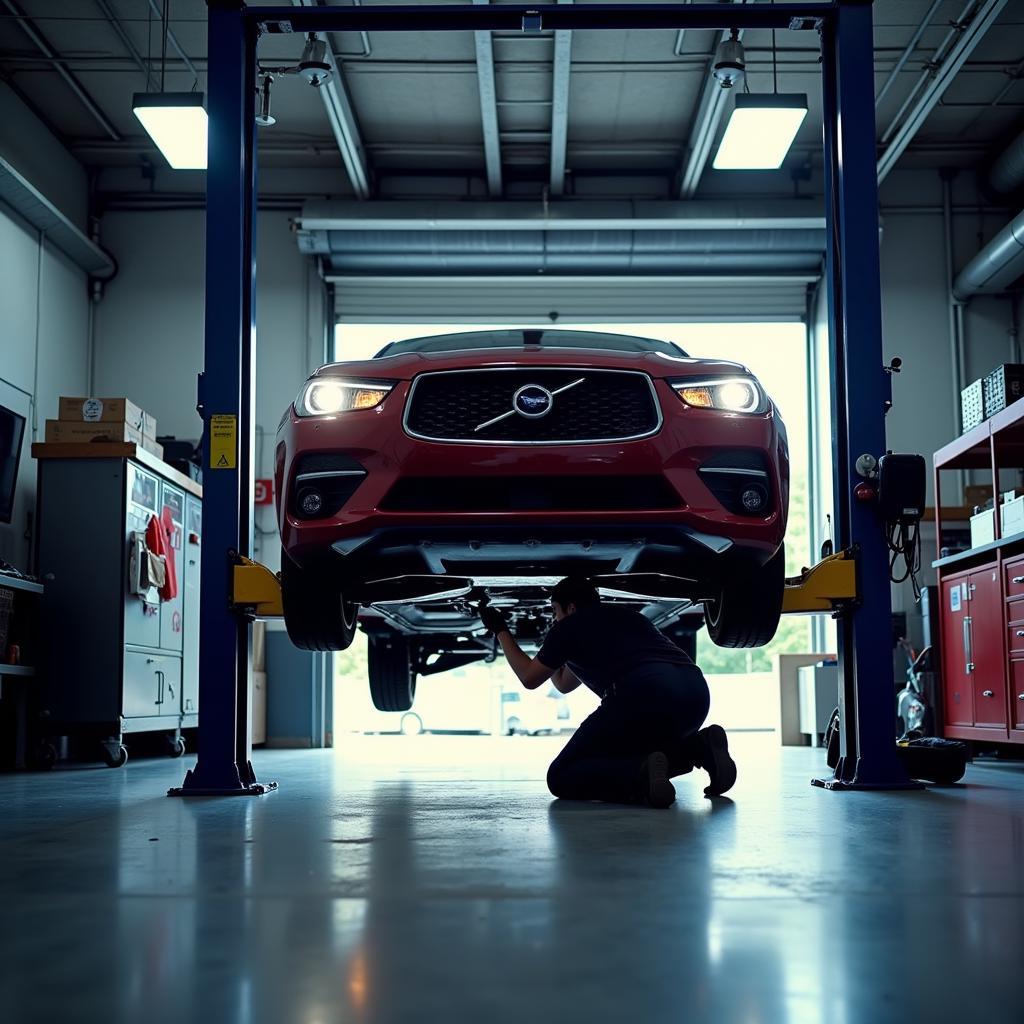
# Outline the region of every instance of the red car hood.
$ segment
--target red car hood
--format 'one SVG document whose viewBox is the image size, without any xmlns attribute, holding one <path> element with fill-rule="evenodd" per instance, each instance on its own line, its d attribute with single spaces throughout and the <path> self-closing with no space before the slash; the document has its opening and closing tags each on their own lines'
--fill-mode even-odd
<svg viewBox="0 0 1024 1024">
<path fill-rule="evenodd" d="M 322 366 L 315 374 L 401 380 L 409 380 L 421 372 L 503 366 L 567 366 L 596 369 L 631 369 L 644 371 L 655 378 L 669 378 L 712 375 L 750 374 L 746 367 L 734 362 L 671 356 L 660 353 L 627 353 L 568 347 L 562 348 L 473 350 L 456 352 L 410 353 L 364 361 L 338 362 Z"/>
</svg>

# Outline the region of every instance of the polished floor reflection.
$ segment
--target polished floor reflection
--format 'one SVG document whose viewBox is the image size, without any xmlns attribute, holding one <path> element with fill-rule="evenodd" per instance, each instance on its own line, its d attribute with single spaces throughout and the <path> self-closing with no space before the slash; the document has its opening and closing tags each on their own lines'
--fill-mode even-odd
<svg viewBox="0 0 1024 1024">
<path fill-rule="evenodd" d="M 733 741 L 741 777 L 729 800 L 707 801 L 697 776 L 676 781 L 680 799 L 670 811 L 557 803 L 548 798 L 542 779 L 558 740 L 424 737 L 343 737 L 340 751 L 257 753 L 257 773 L 280 781 L 281 790 L 264 798 L 180 801 L 162 794 L 183 775 L 184 761 L 131 762 L 125 770 L 81 769 L 0 778 L 0 1018 L 8 1023 L 210 1021 L 216 1024 L 451 1021 L 568 1022 L 821 1022 L 843 1024 L 920 1021 L 1020 1020 L 1020 968 L 1024 960 L 1024 764 L 974 765 L 963 786 L 917 793 L 836 794 L 810 788 L 821 751 L 777 749 L 771 736 L 739 736 Z"/>
</svg>

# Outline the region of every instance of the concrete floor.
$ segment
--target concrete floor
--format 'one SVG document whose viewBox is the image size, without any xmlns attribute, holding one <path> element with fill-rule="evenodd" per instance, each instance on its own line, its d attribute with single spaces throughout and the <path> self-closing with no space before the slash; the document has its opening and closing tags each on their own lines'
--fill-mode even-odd
<svg viewBox="0 0 1024 1024">
<path fill-rule="evenodd" d="M 557 739 L 342 737 L 342 751 L 259 753 L 256 772 L 281 782 L 281 791 L 262 798 L 181 801 L 162 795 L 192 760 L 135 762 L 119 772 L 100 767 L 0 777 L 0 1017 L 6 1022 L 177 1022 L 323 1024 L 334 1021 L 689 1022 L 824 1022 L 1021 1021 L 1020 972 L 1024 954 L 1024 765 L 972 766 L 965 786 L 919 793 L 832 794 L 809 787 L 822 752 L 778 749 L 772 736 L 734 737 L 741 778 L 730 800 L 706 801 L 703 775 L 677 780 L 680 801 L 669 811 L 555 803 L 542 781 Z"/>
</svg>

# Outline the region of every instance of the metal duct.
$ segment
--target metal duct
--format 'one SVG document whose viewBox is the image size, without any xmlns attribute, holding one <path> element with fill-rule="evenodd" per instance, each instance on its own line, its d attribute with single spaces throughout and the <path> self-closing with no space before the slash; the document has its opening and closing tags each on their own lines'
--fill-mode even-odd
<svg viewBox="0 0 1024 1024">
<path fill-rule="evenodd" d="M 953 285 L 953 295 L 961 303 L 976 294 L 993 294 L 1006 291 L 1013 282 L 1024 273 L 1024 210 L 1001 230 L 960 272 Z"/>
<path fill-rule="evenodd" d="M 539 273 L 588 274 L 673 273 L 696 270 L 760 270 L 817 271 L 825 243 L 823 231 L 766 229 L 743 232 L 732 230 L 704 231 L 434 231 L 304 231 L 299 234 L 300 251 L 323 257 L 332 274 L 382 273 L 423 274 L 452 273 Z"/>
<path fill-rule="evenodd" d="M 994 192 L 1004 195 L 1014 193 L 1024 185 L 1024 133 L 1022 133 L 1004 150 L 991 167 L 988 177 L 988 184 Z"/>
</svg>

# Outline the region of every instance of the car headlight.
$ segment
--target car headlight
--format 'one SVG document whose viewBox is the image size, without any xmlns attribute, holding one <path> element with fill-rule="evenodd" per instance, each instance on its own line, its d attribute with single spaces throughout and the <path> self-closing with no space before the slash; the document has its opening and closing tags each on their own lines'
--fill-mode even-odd
<svg viewBox="0 0 1024 1024">
<path fill-rule="evenodd" d="M 314 378 L 305 385 L 295 404 L 296 412 L 301 416 L 333 415 L 349 411 L 370 409 L 380 404 L 394 385 L 377 381 L 346 380 L 327 378 Z"/>
<path fill-rule="evenodd" d="M 755 379 L 748 377 L 731 377 L 704 380 L 684 379 L 669 382 L 684 403 L 692 407 L 713 409 L 726 412 L 749 414 L 766 413 L 768 406 L 768 398 Z"/>
</svg>

